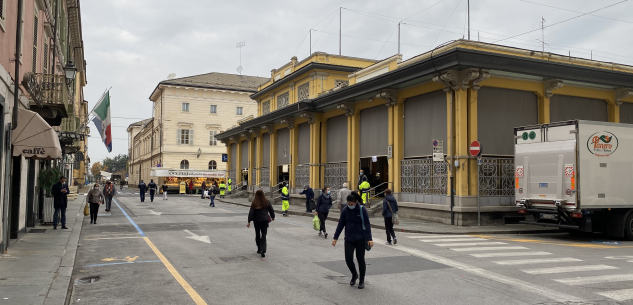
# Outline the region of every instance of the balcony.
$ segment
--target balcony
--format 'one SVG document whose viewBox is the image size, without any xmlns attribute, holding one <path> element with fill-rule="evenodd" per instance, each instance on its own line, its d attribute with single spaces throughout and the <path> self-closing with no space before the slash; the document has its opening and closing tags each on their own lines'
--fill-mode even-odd
<svg viewBox="0 0 633 305">
<path fill-rule="evenodd" d="M 24 75 L 22 83 L 29 96 L 29 110 L 36 112 L 51 126 L 60 126 L 63 118 L 67 118 L 72 111 L 69 107 L 71 97 L 65 82 L 65 75 L 40 74 L 36 74 L 29 72 Z"/>
</svg>

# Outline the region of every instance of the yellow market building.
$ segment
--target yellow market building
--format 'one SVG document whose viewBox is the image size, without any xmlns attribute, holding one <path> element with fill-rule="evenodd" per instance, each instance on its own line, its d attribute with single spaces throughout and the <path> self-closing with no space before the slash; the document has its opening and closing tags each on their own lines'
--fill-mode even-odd
<svg viewBox="0 0 633 305">
<path fill-rule="evenodd" d="M 258 102 L 258 116 L 215 136 L 227 146 L 228 170 L 238 183 L 246 181 L 251 192 L 260 188 L 271 192 L 280 181 L 288 181 L 295 195 L 306 184 L 316 189 L 327 186 L 336 191 L 346 182 L 356 190 L 360 168 L 364 170 L 372 186 L 372 193 L 378 195 L 387 187 L 393 190 L 399 203 L 401 217 L 424 219 L 459 225 L 477 225 L 477 210 L 480 205 L 483 224 L 503 223 L 506 217 L 517 216 L 514 199 L 514 127 L 578 119 L 610 122 L 633 123 L 633 67 L 472 41 L 457 40 L 403 62 L 398 54 L 379 62 L 316 52 L 299 63 L 295 58 L 281 68 L 272 71 L 270 80 L 250 97 Z M 482 143 L 481 166 L 468 152 L 473 139 Z M 434 151 L 445 160 L 433 159 Z"/>
</svg>

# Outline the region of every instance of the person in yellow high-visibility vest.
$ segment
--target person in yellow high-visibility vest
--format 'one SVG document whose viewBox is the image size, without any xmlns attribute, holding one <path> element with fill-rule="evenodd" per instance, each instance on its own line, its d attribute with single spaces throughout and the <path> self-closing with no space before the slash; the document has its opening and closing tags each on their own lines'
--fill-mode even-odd
<svg viewBox="0 0 633 305">
<path fill-rule="evenodd" d="M 232 179 L 230 178 L 228 179 L 228 183 L 227 188 L 229 196 L 231 194 L 232 186 Z"/>
<path fill-rule="evenodd" d="M 224 198 L 225 194 L 226 186 L 224 182 L 225 181 L 221 181 L 220 186 L 219 184 L 220 194 L 220 198 Z"/>
<path fill-rule="evenodd" d="M 362 205 L 365 205 L 369 203 L 369 198 L 370 194 L 369 193 L 370 189 L 370 185 L 367 181 L 367 177 L 363 177 L 363 182 L 360 184 L 359 189 L 360 193 L 363 200 Z"/>
<path fill-rule="evenodd" d="M 282 212 L 283 216 L 288 216 L 289 204 L 290 197 L 286 182 L 283 183 L 283 187 L 281 190 L 282 208 Z"/>
</svg>

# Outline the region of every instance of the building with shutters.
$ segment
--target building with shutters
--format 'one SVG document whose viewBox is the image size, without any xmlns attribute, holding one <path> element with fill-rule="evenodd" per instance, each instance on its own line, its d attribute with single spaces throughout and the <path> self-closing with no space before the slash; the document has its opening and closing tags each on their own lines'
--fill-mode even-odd
<svg viewBox="0 0 633 305">
<path fill-rule="evenodd" d="M 249 96 L 257 91 L 257 87 L 268 80 L 268 78 L 219 73 L 205 74 L 161 81 L 152 92 L 149 99 L 153 104 L 153 117 L 130 125 L 127 130 L 129 135 L 129 174 L 128 183 L 134 187 L 143 179 L 147 184 L 151 178 L 160 181 L 151 175 L 151 168 L 159 166 L 165 168 L 191 170 L 226 170 L 226 163 L 222 161 L 222 154 L 226 153 L 226 149 L 215 139 L 215 135 L 236 125 L 241 121 L 246 121 L 257 116 L 257 105 Z"/>
<path fill-rule="evenodd" d="M 243 167 L 246 162 L 255 173 L 247 178 L 252 190 L 258 188 L 267 189 L 286 179 L 293 188 L 300 189 L 307 181 L 315 189 L 327 186 L 336 192 L 345 181 L 356 189 L 359 172 L 362 168 L 370 180 L 373 195 L 378 196 L 386 186 L 394 191 L 399 203 L 400 216 L 438 221 L 458 225 L 472 225 L 477 223 L 477 205 L 481 204 L 482 224 L 503 223 L 506 216 L 516 216 L 514 197 L 514 127 L 576 119 L 611 122 L 633 123 L 633 67 L 622 65 L 465 40 L 459 40 L 404 61 L 397 55 L 348 73 L 348 86 L 317 88 L 305 100 L 298 97 L 299 90 L 291 91 L 288 105 L 279 103 L 269 113 L 268 88 L 283 78 L 261 87 L 252 97 L 258 101 L 258 117 L 217 135 L 218 139 L 226 143 L 230 159 L 238 159 L 230 164 L 229 170 Z M 469 156 L 469 145 L 474 139 L 482 143 L 482 164 L 478 167 L 476 158 Z M 436 149 L 444 154 L 445 161 L 433 161 L 434 139 L 441 143 Z M 297 83 L 291 73 L 286 83 Z M 287 176 L 279 165 L 289 166 Z M 252 142 L 252 150 L 242 148 Z"/>
</svg>

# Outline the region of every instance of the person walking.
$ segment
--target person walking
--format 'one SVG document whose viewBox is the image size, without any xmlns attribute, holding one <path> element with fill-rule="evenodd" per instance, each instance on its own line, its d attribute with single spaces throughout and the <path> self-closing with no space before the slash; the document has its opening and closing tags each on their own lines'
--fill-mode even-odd
<svg viewBox="0 0 633 305">
<path fill-rule="evenodd" d="M 120 190 L 122 190 L 125 183 L 124 180 L 121 180 L 120 183 Z"/>
<path fill-rule="evenodd" d="M 337 206 L 340 212 L 343 208 L 347 206 L 346 200 L 349 195 L 351 194 L 351 190 L 348 188 L 348 184 L 345 182 L 343 185 L 342 189 L 339 190 L 338 195 Z"/>
<path fill-rule="evenodd" d="M 138 186 L 140 193 L 140 198 L 141 202 L 144 202 L 145 198 L 145 193 L 147 190 L 147 186 L 144 182 L 142 179 Z"/>
<path fill-rule="evenodd" d="M 267 239 L 266 239 L 269 222 L 274 221 L 275 217 L 274 211 L 272 206 L 265 196 L 263 190 L 257 190 L 249 211 L 247 227 L 250 227 L 251 220 L 254 224 L 256 238 L 255 238 L 258 249 L 257 253 L 261 254 L 261 257 L 265 257 L 267 246 Z"/>
<path fill-rule="evenodd" d="M 158 189 L 157 185 L 153 182 L 153 179 L 151 179 L 149 184 L 148 185 L 149 190 L 150 194 L 150 198 L 151 202 L 153 202 L 155 194 L 155 193 Z"/>
<path fill-rule="evenodd" d="M 214 198 L 215 200 L 216 192 L 216 186 L 212 184 L 209 188 L 208 192 L 210 199 L 210 205 L 211 207 L 215 207 Z"/>
<path fill-rule="evenodd" d="M 167 194 L 168 186 L 165 184 L 162 185 L 163 196 L 163 200 L 167 200 Z"/>
<path fill-rule="evenodd" d="M 311 205 L 314 200 L 314 193 L 313 189 L 306 185 L 303 191 L 298 194 L 301 195 L 305 195 L 306 197 L 306 213 L 312 213 Z"/>
<path fill-rule="evenodd" d="M 112 184 L 110 180 L 108 180 L 104 186 L 104 188 L 102 192 L 105 198 L 105 203 L 106 205 L 105 210 L 106 212 L 110 212 L 111 206 L 111 204 L 113 197 L 117 195 L 116 187 Z"/>
<path fill-rule="evenodd" d="M 90 211 L 90 217 L 91 221 L 90 224 L 96 224 L 98 213 L 99 205 L 104 202 L 104 196 L 99 187 L 98 183 L 95 183 L 94 188 L 88 193 L 87 198 L 88 203 L 89 201 Z"/>
<path fill-rule="evenodd" d="M 189 194 L 194 194 L 193 189 L 194 184 L 193 183 L 192 181 L 189 181 L 189 185 L 188 186 L 189 190 Z"/>
<path fill-rule="evenodd" d="M 282 182 L 282 189 L 280 190 L 282 202 L 282 212 L 283 216 L 288 217 L 289 203 L 290 198 L 289 193 L 287 186 L 287 182 Z"/>
<path fill-rule="evenodd" d="M 392 244 L 391 239 L 393 236 L 393 245 L 397 244 L 397 241 L 394 229 L 393 230 L 394 225 L 393 220 L 393 214 L 398 212 L 398 207 L 397 202 L 392 193 L 391 189 L 387 189 L 385 192 L 385 197 L 383 201 L 383 209 L 382 216 L 384 217 L 384 221 L 386 230 L 387 238 L 387 246 Z"/>
<path fill-rule="evenodd" d="M 361 168 L 358 179 L 358 183 L 357 186 L 358 186 L 360 190 L 360 185 L 361 185 L 363 181 L 367 181 L 367 177 L 364 173 L 364 170 L 362 169 Z"/>
<path fill-rule="evenodd" d="M 206 199 L 205 197 L 206 185 L 205 181 L 203 181 L 201 185 L 201 199 Z"/>
<path fill-rule="evenodd" d="M 226 186 L 224 183 L 224 181 L 221 181 L 219 186 L 220 192 L 220 198 L 224 198 L 225 194 Z"/>
<path fill-rule="evenodd" d="M 364 289 L 364 282 L 366 270 L 365 256 L 366 244 L 371 248 L 373 245 L 369 216 L 366 209 L 357 203 L 362 200 L 357 193 L 353 193 L 347 197 L 347 204 L 349 205 L 342 210 L 337 228 L 333 239 L 332 246 L 336 246 L 339 237 L 343 229 L 345 229 L 345 258 L 347 266 L 352 274 L 352 278 L 349 285 L 353 286 L 356 284 L 356 280 L 359 280 L 358 289 Z M 357 271 L 353 260 L 354 252 L 356 252 L 356 258 L 358 262 L 360 275 Z"/>
<path fill-rule="evenodd" d="M 53 220 L 53 226 L 55 231 L 57 228 L 58 220 L 61 221 L 61 229 L 68 229 L 66 226 L 66 215 L 65 215 L 67 207 L 67 196 L 69 192 L 68 184 L 67 186 L 66 181 L 66 176 L 61 176 L 58 182 L 57 182 L 52 186 L 51 190 L 54 197 L 54 208 L 55 210 Z"/>
<path fill-rule="evenodd" d="M 368 205 L 369 204 L 370 190 L 371 186 L 370 185 L 367 181 L 367 179 L 366 177 L 362 178 L 364 179 L 362 183 L 360 184 L 359 189 L 360 192 L 362 197 L 361 205 Z"/>
<path fill-rule="evenodd" d="M 329 187 L 323 187 L 322 192 L 317 200 L 316 207 L 316 211 L 315 215 L 317 215 L 320 221 L 320 225 L 319 236 L 323 235 L 326 240 L 328 235 L 327 235 L 325 224 L 329 211 L 332 206 L 332 199 L 330 195 L 330 191 Z"/>
</svg>

